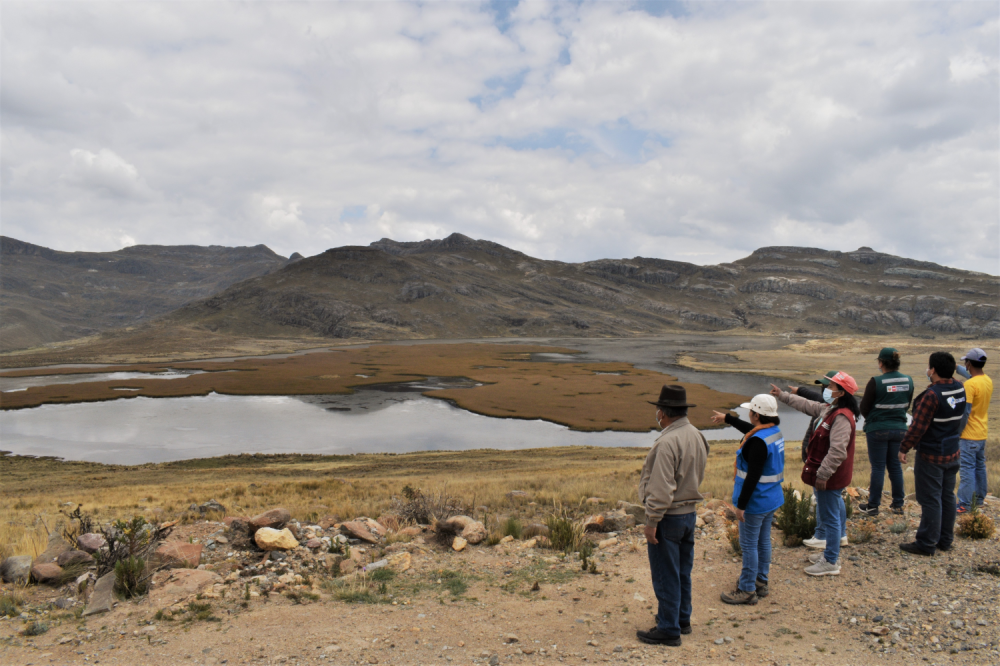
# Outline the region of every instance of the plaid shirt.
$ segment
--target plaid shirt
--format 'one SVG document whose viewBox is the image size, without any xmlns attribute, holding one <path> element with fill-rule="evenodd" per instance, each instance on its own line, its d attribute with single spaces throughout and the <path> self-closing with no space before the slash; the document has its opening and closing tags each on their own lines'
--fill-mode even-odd
<svg viewBox="0 0 1000 666">
<path fill-rule="evenodd" d="M 900 446 L 900 452 L 906 454 L 918 444 L 929 427 L 938 407 L 938 401 L 937 396 L 934 392 L 925 390 L 915 401 L 912 416 L 912 422 Z M 944 456 L 930 455 L 921 453 L 921 458 L 926 461 L 937 464 L 943 464 L 955 461 L 960 458 L 960 450 L 952 455 Z M 947 385 L 954 384 L 955 380 L 951 378 L 937 380 L 936 384 L 943 384 Z"/>
</svg>

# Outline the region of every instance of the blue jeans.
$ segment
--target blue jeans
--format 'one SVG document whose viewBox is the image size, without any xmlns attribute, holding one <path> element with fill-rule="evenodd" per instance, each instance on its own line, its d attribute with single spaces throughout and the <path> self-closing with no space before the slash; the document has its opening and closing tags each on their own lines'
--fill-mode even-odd
<svg viewBox="0 0 1000 666">
<path fill-rule="evenodd" d="M 846 509 L 841 490 L 822 490 L 816 489 L 817 503 L 817 515 L 822 517 L 822 530 L 817 527 L 817 538 L 826 540 L 824 557 L 828 563 L 835 564 L 839 557 L 841 535 L 845 531 L 846 517 Z"/>
<path fill-rule="evenodd" d="M 653 587 L 658 603 L 657 628 L 671 637 L 680 637 L 680 627 L 689 625 L 692 611 L 691 576 L 694 556 L 696 513 L 663 516 L 656 529 L 657 544 L 647 544 Z"/>
<path fill-rule="evenodd" d="M 885 472 L 888 471 L 892 497 L 891 507 L 903 507 L 905 495 L 902 467 L 898 457 L 900 445 L 907 430 L 879 430 L 867 434 L 868 450 L 868 455 L 871 467 L 868 506 L 878 508 L 881 502 Z"/>
<path fill-rule="evenodd" d="M 955 483 L 959 467 L 959 461 L 942 464 L 926 462 L 918 452 L 914 464 L 914 477 L 916 489 L 916 498 L 922 509 L 920 524 L 916 533 L 916 542 L 922 550 L 932 553 L 939 548 L 946 549 L 950 547 L 954 539 L 954 525 L 956 518 L 956 506 Z"/>
<path fill-rule="evenodd" d="M 958 492 L 958 506 L 970 510 L 974 494 L 977 498 L 976 503 L 981 507 L 987 492 L 987 474 L 985 464 L 985 440 L 971 440 L 961 439 L 960 444 L 961 455 L 960 460 L 960 478 Z"/>
<path fill-rule="evenodd" d="M 822 522 L 822 516 L 818 506 L 818 497 L 817 497 L 816 518 L 816 528 L 814 532 L 814 538 L 822 540 L 823 539 Z M 845 504 L 842 514 L 841 533 L 841 537 L 846 536 L 846 506 Z M 817 490 L 813 489 L 814 496 L 817 496 Z"/>
<path fill-rule="evenodd" d="M 764 514 L 744 514 L 744 522 L 739 523 L 739 530 L 740 544 L 742 551 L 742 569 L 739 581 L 739 589 L 749 592 L 755 591 L 755 579 L 761 579 L 765 584 L 768 580 L 769 569 L 771 560 L 771 526 L 775 511 Z"/>
</svg>

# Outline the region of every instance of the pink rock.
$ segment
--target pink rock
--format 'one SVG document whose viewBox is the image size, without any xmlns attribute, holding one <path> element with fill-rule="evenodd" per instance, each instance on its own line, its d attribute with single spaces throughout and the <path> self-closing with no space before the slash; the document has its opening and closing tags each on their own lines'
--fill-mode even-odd
<svg viewBox="0 0 1000 666">
<path fill-rule="evenodd" d="M 275 508 L 260 514 L 252 518 L 249 522 L 251 530 L 254 530 L 266 527 L 274 529 L 281 529 L 291 519 L 290 512 L 283 508 Z"/>
<path fill-rule="evenodd" d="M 149 594 L 151 605 L 155 608 L 162 608 L 186 599 L 200 592 L 210 585 L 222 582 L 222 578 L 212 571 L 193 569 L 176 569 L 168 572 L 160 572 L 154 577 L 153 584 Z"/>
<path fill-rule="evenodd" d="M 61 567 L 67 567 L 77 565 L 83 565 L 88 566 L 94 562 L 93 557 L 89 554 L 81 550 L 72 550 L 61 553 L 58 557 L 56 563 Z"/>
<path fill-rule="evenodd" d="M 171 568 L 196 568 L 200 563 L 203 548 L 203 544 L 194 544 L 177 541 L 169 541 L 162 544 L 155 550 L 154 557 Z"/>
<path fill-rule="evenodd" d="M 46 584 L 59 584 L 63 571 L 57 564 L 51 563 L 36 563 L 31 567 L 31 576 L 37 583 Z"/>
<path fill-rule="evenodd" d="M 88 533 L 82 535 L 77 538 L 77 543 L 78 549 L 87 553 L 92 554 L 98 551 L 106 545 L 106 540 L 102 535 L 94 533 Z"/>
<path fill-rule="evenodd" d="M 305 544 L 307 548 L 315 550 L 323 546 L 323 542 L 318 538 L 314 538 L 308 540 Z"/>
<path fill-rule="evenodd" d="M 358 521 L 349 521 L 341 524 L 340 528 L 341 532 L 358 539 L 371 543 L 377 543 L 379 540 L 378 535 L 373 533 L 364 522 Z"/>
</svg>

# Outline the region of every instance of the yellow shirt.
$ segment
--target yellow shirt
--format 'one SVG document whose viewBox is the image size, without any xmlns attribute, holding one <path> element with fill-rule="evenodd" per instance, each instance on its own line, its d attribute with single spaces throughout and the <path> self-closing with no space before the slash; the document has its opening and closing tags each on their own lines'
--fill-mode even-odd
<svg viewBox="0 0 1000 666">
<path fill-rule="evenodd" d="M 967 440 L 979 441 L 987 439 L 988 430 L 987 419 L 987 413 L 993 390 L 992 380 L 985 374 L 969 378 L 964 384 L 967 402 L 973 407 L 966 426 L 960 438 Z"/>
</svg>

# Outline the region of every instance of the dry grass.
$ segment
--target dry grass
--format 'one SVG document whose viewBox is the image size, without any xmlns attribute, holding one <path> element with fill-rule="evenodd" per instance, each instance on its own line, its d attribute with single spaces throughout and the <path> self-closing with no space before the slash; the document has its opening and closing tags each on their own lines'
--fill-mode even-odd
<svg viewBox="0 0 1000 666">
<path fill-rule="evenodd" d="M 579 430 L 650 431 L 653 409 L 647 401 L 657 399 L 661 386 L 676 378 L 623 363 L 589 364 L 529 362 L 531 352 L 575 352 L 565 349 L 525 345 L 456 344 L 452 345 L 377 346 L 278 359 L 255 359 L 242 361 L 173 363 L 169 367 L 206 370 L 204 374 L 173 380 L 149 378 L 124 381 L 104 381 L 34 387 L 24 391 L 0 395 L 0 408 L 9 409 L 32 407 L 44 404 L 128 399 L 116 387 L 140 388 L 127 396 L 172 397 L 206 395 L 212 392 L 233 395 L 291 395 L 346 394 L 358 386 L 423 379 L 430 376 L 470 378 L 483 385 L 475 388 L 431 391 L 427 396 L 450 401 L 467 410 L 487 416 L 547 420 Z M 689 400 L 698 405 L 690 414 L 693 424 L 707 427 L 712 410 L 733 407 L 744 399 L 741 395 L 717 392 L 698 384 L 685 384 Z M 109 366 L 108 371 L 157 371 L 167 368 L 163 365 Z M 84 368 L 75 370 L 11 371 L 4 376 L 15 376 L 92 371 Z"/>
</svg>

